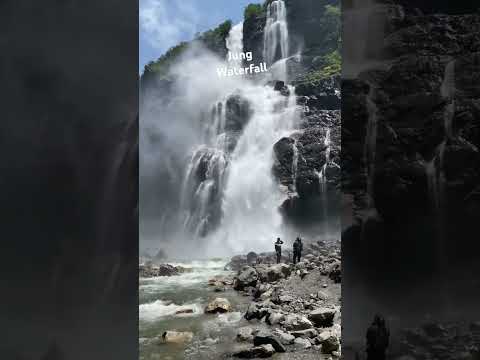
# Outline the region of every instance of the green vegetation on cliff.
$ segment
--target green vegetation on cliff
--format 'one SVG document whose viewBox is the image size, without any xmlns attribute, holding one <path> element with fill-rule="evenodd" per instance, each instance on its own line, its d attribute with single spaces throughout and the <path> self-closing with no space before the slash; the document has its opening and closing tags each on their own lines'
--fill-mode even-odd
<svg viewBox="0 0 480 360">
<path fill-rule="evenodd" d="M 338 49 L 340 45 L 341 41 L 341 11 L 339 5 L 325 5 L 325 10 L 323 15 L 321 19 L 321 26 L 324 31 L 324 42 L 334 49 Z"/>
<path fill-rule="evenodd" d="M 227 20 L 219 25 L 217 28 L 210 30 L 196 36 L 195 40 L 201 41 L 208 49 L 222 56 L 226 55 L 225 39 L 227 38 L 229 33 L 232 26 L 231 20 Z"/>
<path fill-rule="evenodd" d="M 333 76 L 340 75 L 341 71 L 341 13 L 339 5 L 334 5 L 328 4 L 324 6 L 324 11 L 319 20 L 319 27 L 322 31 L 321 41 L 319 43 L 305 51 L 306 55 L 313 57 L 312 66 L 310 70 L 297 81 L 300 83 L 309 86 L 314 86 L 322 80 Z"/>
<path fill-rule="evenodd" d="M 324 56 L 317 60 L 318 64 L 316 64 L 315 68 L 305 74 L 296 80 L 295 82 L 298 89 L 309 89 L 314 88 L 320 84 L 324 80 L 333 76 L 337 76 L 341 74 L 341 57 L 339 52 L 340 51 L 336 50 Z"/>
<path fill-rule="evenodd" d="M 170 48 L 165 54 L 161 56 L 158 60 L 149 62 L 145 67 L 144 72 L 144 76 L 148 73 L 155 73 L 161 77 L 165 76 L 168 71 L 170 67 L 178 57 L 187 48 L 188 44 L 187 42 L 182 42 L 175 46 Z"/>
<path fill-rule="evenodd" d="M 154 75 L 160 78 L 163 78 L 167 75 L 170 68 L 175 62 L 184 52 L 192 42 L 182 42 L 175 46 L 171 47 L 168 51 L 155 61 L 149 62 L 145 67 L 142 75 L 142 79 L 148 78 Z M 232 26 L 232 21 L 227 20 L 215 28 L 196 35 L 193 41 L 199 41 L 207 48 L 220 56 L 224 57 L 226 54 L 225 40 Z"/>
<path fill-rule="evenodd" d="M 253 4 L 254 3 L 247 5 L 247 6 L 244 11 L 244 19 L 246 20 L 252 17 L 258 17 L 263 15 L 265 11 L 265 7 L 260 4 Z"/>
<path fill-rule="evenodd" d="M 341 70 L 341 55 L 338 49 L 322 57 L 320 61 L 320 70 L 314 71 L 313 78 L 323 78 L 332 76 L 340 74 Z"/>
</svg>

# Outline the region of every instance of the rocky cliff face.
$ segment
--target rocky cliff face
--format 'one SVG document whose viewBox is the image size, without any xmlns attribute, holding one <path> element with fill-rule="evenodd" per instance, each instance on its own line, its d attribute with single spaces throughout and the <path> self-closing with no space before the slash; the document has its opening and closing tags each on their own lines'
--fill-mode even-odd
<svg viewBox="0 0 480 360">
<path fill-rule="evenodd" d="M 334 7 L 339 6 L 339 0 L 286 0 L 287 16 L 291 37 L 291 48 L 294 50 L 301 50 L 304 54 L 315 53 L 327 53 L 336 49 L 338 42 L 338 30 L 328 17 L 327 10 L 328 6 Z"/>
<path fill-rule="evenodd" d="M 338 213 L 339 199 L 338 195 L 340 178 L 340 130 L 341 122 L 340 111 L 333 106 L 325 106 L 330 97 L 335 97 L 337 102 L 340 102 L 338 92 L 327 95 L 328 88 L 321 85 L 312 86 L 311 93 L 298 97 L 298 101 L 303 107 L 302 118 L 299 128 L 292 134 L 279 140 L 274 146 L 274 151 L 276 158 L 273 171 L 282 186 L 286 187 L 289 196 L 282 206 L 282 210 L 289 219 L 295 222 L 316 221 Z M 330 209 L 321 210 L 320 205 L 325 202 Z"/>
<path fill-rule="evenodd" d="M 253 59 L 252 61 L 257 64 L 263 61 L 263 48 L 264 30 L 266 22 L 266 15 L 265 11 L 261 11 L 245 18 L 243 25 L 243 42 L 244 52 L 252 52 Z"/>
<path fill-rule="evenodd" d="M 345 229 L 343 238 L 347 255 L 354 262 L 375 260 L 376 265 L 362 267 L 386 270 L 401 264 L 407 255 L 418 280 L 426 275 L 425 268 L 447 271 L 445 266 L 452 266 L 460 259 L 468 259 L 478 246 L 472 239 L 480 213 L 480 120 L 479 104 L 480 92 L 480 18 L 479 14 L 465 15 L 426 15 L 419 11 L 384 3 L 376 9 L 386 15 L 383 56 L 380 66 L 362 73 L 355 79 L 346 79 L 342 86 L 342 113 L 344 118 L 342 132 L 342 187 L 352 205 L 352 217 L 344 222 L 352 225 Z M 385 246 L 395 247 L 395 253 L 385 252 Z M 360 249 L 360 239 L 364 240 L 364 248 Z M 398 275 L 406 278 L 410 273 Z"/>
<path fill-rule="evenodd" d="M 275 163 L 272 170 L 280 185 L 284 187 L 288 197 L 281 207 L 286 219 L 294 223 L 317 222 L 338 213 L 338 206 L 333 204 L 340 204 L 338 193 L 340 177 L 339 165 L 340 147 L 340 108 L 339 77 L 334 73 L 322 73 L 326 64 L 323 57 L 327 54 L 334 52 L 338 44 L 339 33 L 338 20 L 338 2 L 334 0 L 320 1 L 305 0 L 291 1 L 286 0 L 286 5 L 291 55 L 298 54 L 287 59 L 288 77 L 296 87 L 297 102 L 302 109 L 301 122 L 293 134 L 281 139 L 274 145 Z M 256 61 L 263 61 L 263 34 L 266 18 L 265 9 L 269 1 L 264 4 L 263 10 L 245 19 L 243 31 L 244 50 L 253 52 Z M 280 92 L 284 84 L 277 82 L 276 87 Z"/>
</svg>

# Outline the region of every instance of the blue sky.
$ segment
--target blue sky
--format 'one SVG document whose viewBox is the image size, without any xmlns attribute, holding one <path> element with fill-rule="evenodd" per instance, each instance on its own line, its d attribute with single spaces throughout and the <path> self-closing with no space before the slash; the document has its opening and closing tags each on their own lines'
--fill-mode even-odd
<svg viewBox="0 0 480 360">
<path fill-rule="evenodd" d="M 197 32 L 202 32 L 216 26 L 229 18 L 236 24 L 242 20 L 245 6 L 251 3 L 258 3 L 263 2 L 258 0 L 140 0 L 139 39 L 139 73 L 143 72 L 144 65 L 150 61 L 157 59 L 171 47 L 182 41 L 191 40 Z"/>
</svg>

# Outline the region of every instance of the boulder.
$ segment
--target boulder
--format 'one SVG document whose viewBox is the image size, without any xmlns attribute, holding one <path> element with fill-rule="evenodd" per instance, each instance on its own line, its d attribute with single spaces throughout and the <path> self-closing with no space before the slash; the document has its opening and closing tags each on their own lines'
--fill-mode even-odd
<svg viewBox="0 0 480 360">
<path fill-rule="evenodd" d="M 309 316 L 308 314 L 308 319 L 314 323 L 316 327 L 329 327 L 333 326 L 333 322 L 336 311 L 335 309 L 325 308 L 320 308 L 310 312 Z"/>
<path fill-rule="evenodd" d="M 341 262 L 339 261 L 334 262 L 336 263 L 331 264 L 328 270 L 328 277 L 334 281 L 336 283 L 340 283 L 341 281 Z"/>
<path fill-rule="evenodd" d="M 253 332 L 254 332 L 253 328 L 249 327 L 243 327 L 239 329 L 238 330 L 236 338 L 236 339 L 241 342 L 251 341 L 253 338 Z"/>
<path fill-rule="evenodd" d="M 292 335 L 296 338 L 298 337 L 307 338 L 315 338 L 318 334 L 318 333 L 314 328 L 310 328 L 312 329 L 300 330 L 292 331 L 291 334 Z"/>
<path fill-rule="evenodd" d="M 231 305 L 229 301 L 227 299 L 223 298 L 216 298 L 207 305 L 205 309 L 205 313 L 215 314 L 216 313 L 223 313 L 231 311 Z"/>
<path fill-rule="evenodd" d="M 285 85 L 284 81 L 275 81 L 274 85 L 274 89 L 275 91 L 279 91 L 282 90 L 282 89 Z"/>
<path fill-rule="evenodd" d="M 278 312 L 269 312 L 267 317 L 266 318 L 266 323 L 270 325 L 275 325 L 280 323 L 285 320 L 285 315 Z"/>
<path fill-rule="evenodd" d="M 280 342 L 284 345 L 290 345 L 294 343 L 295 337 L 292 335 L 279 329 L 275 329 L 274 334 L 279 338 Z"/>
<path fill-rule="evenodd" d="M 310 273 L 307 270 L 303 269 L 301 271 L 300 269 L 300 273 L 299 275 L 302 280 Z"/>
<path fill-rule="evenodd" d="M 275 352 L 275 351 L 272 345 L 268 344 L 264 345 L 263 345 L 247 349 L 244 349 L 234 353 L 233 355 L 234 357 L 250 359 L 257 358 L 267 358 L 272 356 Z"/>
<path fill-rule="evenodd" d="M 261 331 L 255 335 L 253 339 L 253 342 L 255 346 L 264 345 L 264 344 L 268 344 L 272 345 L 276 352 L 285 352 L 286 350 L 284 346 L 281 342 L 280 339 L 270 332 L 265 331 Z"/>
<path fill-rule="evenodd" d="M 244 318 L 249 321 L 255 319 L 261 320 L 264 317 L 269 313 L 269 309 L 266 307 L 262 306 L 262 303 L 256 303 L 252 302 L 247 309 L 246 314 L 245 312 Z"/>
<path fill-rule="evenodd" d="M 295 348 L 300 349 L 307 349 L 311 348 L 312 344 L 311 343 L 308 339 L 297 337 L 294 341 Z"/>
<path fill-rule="evenodd" d="M 223 285 L 218 285 L 213 288 L 213 291 L 216 292 L 225 292 L 226 289 L 224 285 L 222 284 Z"/>
<path fill-rule="evenodd" d="M 268 282 L 274 282 L 287 277 L 290 275 L 291 271 L 289 266 L 285 264 L 275 264 L 277 265 L 270 266 L 267 270 L 266 277 Z"/>
<path fill-rule="evenodd" d="M 333 331 L 323 331 L 318 337 L 318 339 L 322 347 L 322 352 L 326 354 L 330 354 L 335 351 L 338 351 L 340 347 L 340 343 L 339 339 Z"/>
<path fill-rule="evenodd" d="M 250 265 L 252 265 L 256 263 L 257 261 L 258 255 L 254 252 L 250 252 L 246 255 L 247 263 Z"/>
<path fill-rule="evenodd" d="M 258 279 L 258 275 L 256 270 L 253 267 L 247 266 L 240 270 L 238 275 L 237 276 L 234 280 L 234 289 L 237 290 L 243 290 L 247 287 L 250 286 L 255 287 L 257 283 Z"/>
<path fill-rule="evenodd" d="M 190 342 L 193 338 L 193 333 L 191 332 L 183 332 L 171 331 L 167 331 L 162 334 L 162 341 L 165 343 L 185 343 Z"/>
<path fill-rule="evenodd" d="M 139 277 L 144 277 L 169 276 L 173 276 L 178 275 L 183 272 L 185 269 L 173 266 L 174 265 L 166 264 L 154 265 L 150 263 L 139 265 Z"/>
<path fill-rule="evenodd" d="M 426 334 L 431 337 L 439 337 L 446 336 L 448 333 L 444 326 L 438 323 L 434 322 L 425 323 L 422 327 Z"/>
<path fill-rule="evenodd" d="M 324 301 L 328 299 L 329 297 L 329 295 L 323 291 L 318 291 L 316 296 L 317 296 L 318 299 Z"/>
<path fill-rule="evenodd" d="M 279 297 L 279 301 L 281 304 L 286 303 L 290 303 L 294 301 L 296 299 L 292 296 L 287 294 L 283 295 L 280 295 Z"/>
<path fill-rule="evenodd" d="M 470 323 L 469 327 L 470 331 L 472 331 L 474 333 L 480 333 L 480 321 L 478 321 Z"/>
<path fill-rule="evenodd" d="M 283 326 L 289 331 L 304 330 L 312 328 L 313 326 L 312 322 L 309 321 L 306 317 L 299 315 L 289 314 L 291 315 L 287 315 L 283 323 Z"/>
<path fill-rule="evenodd" d="M 226 102 L 225 116 L 226 118 L 225 129 L 228 131 L 242 131 L 245 126 L 248 122 L 252 114 L 251 106 L 249 102 L 246 98 L 239 94 L 234 94 L 229 96 Z"/>
<path fill-rule="evenodd" d="M 237 255 L 233 257 L 232 257 L 230 261 L 225 267 L 224 269 L 228 271 L 240 271 L 244 266 L 248 265 L 247 258 L 246 256 L 242 255 Z"/>
</svg>

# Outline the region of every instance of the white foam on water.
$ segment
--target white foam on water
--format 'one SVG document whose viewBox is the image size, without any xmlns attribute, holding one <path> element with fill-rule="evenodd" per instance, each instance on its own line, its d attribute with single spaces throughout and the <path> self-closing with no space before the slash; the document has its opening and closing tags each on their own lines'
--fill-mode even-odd
<svg viewBox="0 0 480 360">
<path fill-rule="evenodd" d="M 156 321 L 163 318 L 173 316 L 182 317 L 197 316 L 203 313 L 203 309 L 200 303 L 190 303 L 179 305 L 160 300 L 149 303 L 139 305 L 139 318 L 141 321 L 150 322 Z M 177 314 L 177 312 L 188 309 L 192 309 L 194 313 L 186 314 Z"/>
<path fill-rule="evenodd" d="M 171 265 L 180 266 L 191 269 L 191 271 L 175 276 L 166 276 L 140 279 L 140 290 L 145 293 L 150 294 L 155 294 L 163 291 L 194 287 L 198 285 L 203 285 L 207 283 L 209 279 L 214 278 L 215 276 L 228 274 L 228 271 L 223 270 L 228 261 L 223 260 L 219 261 L 212 260 L 202 261 L 199 260 L 186 263 L 181 262 L 177 263 L 170 263 Z"/>
<path fill-rule="evenodd" d="M 203 323 L 203 327 L 205 332 L 209 333 L 221 331 L 223 328 L 228 327 L 235 326 L 242 318 L 242 313 L 238 312 L 229 312 L 231 313 L 218 314 L 213 318 Z"/>
</svg>

